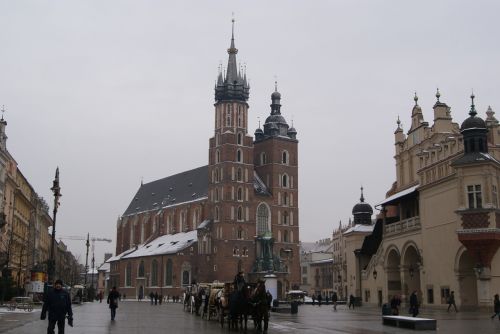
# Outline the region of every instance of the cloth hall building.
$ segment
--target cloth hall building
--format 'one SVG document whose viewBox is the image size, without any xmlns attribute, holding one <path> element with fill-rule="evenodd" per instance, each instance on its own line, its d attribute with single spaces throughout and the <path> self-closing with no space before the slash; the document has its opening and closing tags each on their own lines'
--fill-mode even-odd
<svg viewBox="0 0 500 334">
<path fill-rule="evenodd" d="M 236 59 L 237 50 L 235 46 L 233 28 L 226 73 L 220 69 L 215 87 L 214 136 L 209 139 L 209 159 L 207 165 L 141 185 L 117 223 L 116 256 L 110 259 L 110 284 L 118 287 L 128 297 L 143 297 L 153 291 L 163 295 L 179 295 L 184 288 L 194 282 L 232 281 L 237 271 L 243 271 L 247 281 L 253 282 L 271 273 L 277 277 L 277 292 L 280 299 L 286 291 L 300 284 L 299 251 L 298 179 L 298 143 L 296 130 L 288 125 L 281 113 L 281 96 L 277 89 L 271 95 L 271 111 L 263 126 L 255 131 L 255 137 L 248 134 L 249 86 L 245 73 L 238 69 Z"/>
<path fill-rule="evenodd" d="M 363 199 L 353 208 L 354 222 L 351 228 L 334 232 L 334 240 L 339 240 L 334 249 L 334 266 L 335 288 L 341 296 L 353 294 L 365 303 L 382 305 L 398 294 L 407 303 L 411 292 L 416 291 L 421 304 L 428 307 L 446 307 L 449 294 L 454 291 L 458 308 L 492 307 L 493 295 L 500 292 L 500 216 L 498 192 L 500 184 L 500 127 L 492 109 L 488 106 L 485 119 L 478 117 L 473 94 L 469 115 L 460 125 L 452 121 L 451 108 L 440 100 L 440 94 L 438 90 L 433 110 L 434 118 L 432 125 L 425 121 L 416 95 L 411 115 L 411 126 L 405 135 L 398 118 L 397 128 L 394 134 L 396 178 L 385 199 L 377 207 L 381 212 L 373 224 L 371 219 L 372 209 Z"/>
</svg>

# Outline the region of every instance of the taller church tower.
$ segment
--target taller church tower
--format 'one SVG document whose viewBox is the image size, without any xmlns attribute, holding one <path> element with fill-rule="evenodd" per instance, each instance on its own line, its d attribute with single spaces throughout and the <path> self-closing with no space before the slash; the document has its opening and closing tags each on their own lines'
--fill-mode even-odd
<svg viewBox="0 0 500 334">
<path fill-rule="evenodd" d="M 210 235 L 211 249 L 213 255 L 210 270 L 214 279 L 230 281 L 238 271 L 250 272 L 252 263 L 248 256 L 253 253 L 253 238 L 255 234 L 255 222 L 252 205 L 254 189 L 253 184 L 253 138 L 248 135 L 248 110 L 249 86 L 245 74 L 238 70 L 236 59 L 237 51 L 234 40 L 234 18 L 233 21 L 231 44 L 227 51 L 229 56 L 226 74 L 220 68 L 215 89 L 215 110 L 214 135 L 209 141 L 209 178 L 208 193 L 212 224 Z"/>
</svg>

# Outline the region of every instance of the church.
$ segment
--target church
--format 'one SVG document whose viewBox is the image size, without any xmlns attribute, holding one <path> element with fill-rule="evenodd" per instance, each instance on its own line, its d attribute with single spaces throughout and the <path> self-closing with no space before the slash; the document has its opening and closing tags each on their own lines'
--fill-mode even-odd
<svg viewBox="0 0 500 334">
<path fill-rule="evenodd" d="M 209 155 L 208 164 L 148 183 L 142 184 L 117 222 L 116 255 L 110 259 L 110 286 L 117 286 L 127 298 L 141 298 L 152 292 L 171 296 L 180 295 L 184 288 L 195 282 L 231 282 L 238 271 L 243 271 L 247 281 L 254 282 L 270 275 L 276 280 L 277 298 L 283 298 L 286 292 L 300 285 L 298 187 L 298 148 L 297 131 L 288 125 L 281 111 L 281 95 L 276 89 L 271 95 L 270 113 L 262 127 L 257 128 L 253 136 L 248 133 L 249 100 L 250 87 L 245 73 L 237 67 L 236 56 L 239 50 L 235 47 L 234 21 L 226 71 L 220 69 L 215 86 L 214 135 L 209 141 L 208 151 Z"/>
</svg>

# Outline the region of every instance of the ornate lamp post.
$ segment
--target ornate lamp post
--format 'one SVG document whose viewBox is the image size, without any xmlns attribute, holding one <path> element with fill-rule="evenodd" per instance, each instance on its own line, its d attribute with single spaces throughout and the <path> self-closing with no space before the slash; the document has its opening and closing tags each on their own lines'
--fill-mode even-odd
<svg viewBox="0 0 500 334">
<path fill-rule="evenodd" d="M 48 265 L 48 278 L 49 282 L 54 282 L 55 265 L 54 250 L 55 243 L 56 223 L 56 219 L 57 211 L 59 204 L 59 198 L 62 196 L 60 192 L 59 179 L 59 171 L 58 166 L 55 174 L 55 178 L 53 182 L 53 186 L 51 189 L 54 195 L 53 221 L 52 233 L 51 240 L 51 248 L 50 257 Z"/>
</svg>

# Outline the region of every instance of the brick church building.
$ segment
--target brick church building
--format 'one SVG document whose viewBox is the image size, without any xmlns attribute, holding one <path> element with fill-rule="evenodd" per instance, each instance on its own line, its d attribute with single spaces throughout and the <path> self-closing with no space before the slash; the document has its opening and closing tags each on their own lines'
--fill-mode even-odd
<svg viewBox="0 0 500 334">
<path fill-rule="evenodd" d="M 116 256 L 110 259 L 110 284 L 118 287 L 129 298 L 145 296 L 154 291 L 164 295 L 177 295 L 192 282 L 232 281 L 238 271 L 243 271 L 247 281 L 252 282 L 271 273 L 277 277 L 277 289 L 278 299 L 284 297 L 284 292 L 300 285 L 298 190 L 298 143 L 296 130 L 288 125 L 281 113 L 281 96 L 277 89 L 271 95 L 271 111 L 262 128 L 258 127 L 253 136 L 248 134 L 249 86 L 245 73 L 237 68 L 233 21 L 233 32 L 229 49 L 228 65 L 225 73 L 220 69 L 215 87 L 214 136 L 209 139 L 209 159 L 207 165 L 141 185 L 117 223 Z"/>
</svg>

